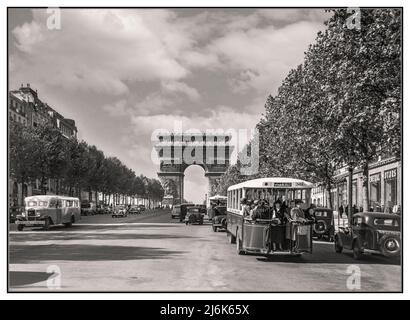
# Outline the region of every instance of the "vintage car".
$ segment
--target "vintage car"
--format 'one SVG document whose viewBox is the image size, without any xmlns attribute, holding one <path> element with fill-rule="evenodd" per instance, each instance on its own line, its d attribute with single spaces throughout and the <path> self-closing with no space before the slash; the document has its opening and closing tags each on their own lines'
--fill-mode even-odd
<svg viewBox="0 0 410 320">
<path fill-rule="evenodd" d="M 220 229 L 225 229 L 226 231 L 226 213 L 227 209 L 226 206 L 217 206 L 213 208 L 212 228 L 212 230 L 215 232 L 219 231 L 217 230 Z"/>
<path fill-rule="evenodd" d="M 185 218 L 187 211 L 188 208 L 191 207 L 195 206 L 194 204 L 190 203 L 183 203 L 185 204 L 175 205 L 174 204 L 173 210 L 172 208 L 171 215 L 172 219 L 177 218 L 179 218 L 180 222 L 183 222 Z"/>
<path fill-rule="evenodd" d="M 127 217 L 127 210 L 125 206 L 121 205 L 119 206 L 117 206 L 113 209 L 112 218 L 116 218 Z"/>
<path fill-rule="evenodd" d="M 142 212 L 139 206 L 131 206 L 128 212 L 130 214 L 137 214 L 142 213 Z"/>
<path fill-rule="evenodd" d="M 24 211 L 24 207 L 16 206 L 12 206 L 10 207 L 9 208 L 9 223 L 15 223 L 16 220 L 18 215 L 22 215 L 20 214 Z"/>
<path fill-rule="evenodd" d="M 341 253 L 344 249 L 353 250 L 353 259 L 360 259 L 364 253 L 375 254 L 380 254 L 387 257 L 396 257 L 400 256 L 401 248 L 401 220 L 400 216 L 393 214 L 373 212 L 362 212 L 354 214 L 351 226 L 347 227 L 340 227 L 336 234 L 334 243 L 336 252 Z"/>
<path fill-rule="evenodd" d="M 313 208 L 308 210 L 313 210 L 313 215 L 315 222 L 313 226 L 313 237 L 316 237 L 318 239 L 322 239 L 324 238 L 333 243 L 334 237 L 334 218 L 332 209 L 326 208 Z"/>
<path fill-rule="evenodd" d="M 140 212 L 144 212 L 146 209 L 145 205 L 141 204 L 137 206 L 139 211 Z"/>
<path fill-rule="evenodd" d="M 96 214 L 96 204 L 93 202 L 85 199 L 81 201 L 81 215 L 86 215 L 84 216 L 92 215 Z"/>
<path fill-rule="evenodd" d="M 188 207 L 187 212 L 184 219 L 186 225 L 191 224 L 196 224 L 194 223 L 201 224 L 202 226 L 204 219 L 204 210 L 202 207 L 196 206 L 191 206 L 193 207 Z"/>
</svg>

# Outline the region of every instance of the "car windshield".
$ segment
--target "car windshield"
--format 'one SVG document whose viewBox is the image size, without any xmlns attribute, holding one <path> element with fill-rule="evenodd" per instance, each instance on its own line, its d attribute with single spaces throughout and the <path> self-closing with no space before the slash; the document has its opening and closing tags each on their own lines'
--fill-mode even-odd
<svg viewBox="0 0 410 320">
<path fill-rule="evenodd" d="M 48 206 L 48 202 L 46 201 L 40 201 L 42 200 L 37 201 L 33 200 L 29 200 L 28 202 L 27 200 L 27 206 L 30 207 L 46 207 Z"/>
<path fill-rule="evenodd" d="M 188 212 L 197 213 L 201 212 L 201 209 L 199 208 L 188 208 Z"/>
<path fill-rule="evenodd" d="M 398 219 L 390 218 L 374 218 L 373 223 L 377 228 L 382 229 L 398 229 L 400 228 L 400 224 Z"/>
<path fill-rule="evenodd" d="M 215 210 L 215 215 L 225 215 L 226 213 L 226 207 L 216 207 Z"/>
</svg>

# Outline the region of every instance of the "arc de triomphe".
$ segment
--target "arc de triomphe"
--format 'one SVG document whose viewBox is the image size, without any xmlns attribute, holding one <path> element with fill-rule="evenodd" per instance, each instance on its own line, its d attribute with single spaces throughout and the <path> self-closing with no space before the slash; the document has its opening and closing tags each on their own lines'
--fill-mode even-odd
<svg viewBox="0 0 410 320">
<path fill-rule="evenodd" d="M 182 203 L 184 194 L 184 170 L 191 165 L 199 165 L 204 169 L 205 175 L 208 179 L 208 192 L 207 197 L 214 195 L 215 193 L 216 180 L 226 172 L 230 163 L 230 158 L 234 147 L 231 144 L 231 135 L 227 134 L 193 133 L 159 133 L 154 146 L 158 157 L 160 167 L 158 174 L 165 191 L 165 196 L 173 196 L 175 204 Z"/>
</svg>

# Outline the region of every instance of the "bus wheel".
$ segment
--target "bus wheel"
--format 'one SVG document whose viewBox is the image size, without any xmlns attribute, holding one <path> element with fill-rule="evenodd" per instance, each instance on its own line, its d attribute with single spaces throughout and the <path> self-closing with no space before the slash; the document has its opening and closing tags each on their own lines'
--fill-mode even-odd
<svg viewBox="0 0 410 320">
<path fill-rule="evenodd" d="M 52 219 L 48 218 L 45 220 L 44 228 L 42 229 L 46 230 L 50 230 L 49 229 L 51 222 L 50 220 Z"/>
<path fill-rule="evenodd" d="M 23 231 L 24 227 L 24 225 L 20 224 L 17 225 L 17 230 L 19 231 Z"/>
<path fill-rule="evenodd" d="M 236 243 L 236 240 L 235 235 L 234 237 L 232 233 L 229 233 L 229 238 L 228 236 L 229 242 L 229 243 L 234 244 Z"/>
</svg>

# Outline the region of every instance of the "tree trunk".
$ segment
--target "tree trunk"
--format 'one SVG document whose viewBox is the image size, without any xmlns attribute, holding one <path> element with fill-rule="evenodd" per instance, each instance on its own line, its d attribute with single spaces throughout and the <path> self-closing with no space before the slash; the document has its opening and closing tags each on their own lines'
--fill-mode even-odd
<svg viewBox="0 0 410 320">
<path fill-rule="evenodd" d="M 17 204 L 23 206 L 24 206 L 24 184 L 25 180 L 23 177 L 21 180 L 21 204 Z"/>
<path fill-rule="evenodd" d="M 369 191 L 369 180 L 368 163 L 367 161 L 363 167 L 363 183 L 362 187 L 363 199 L 363 211 L 365 211 L 365 212 L 369 210 L 369 199 L 368 195 Z"/>
<path fill-rule="evenodd" d="M 329 181 L 326 186 L 326 196 L 327 200 L 326 198 L 328 208 L 331 208 L 333 211 L 333 206 L 331 194 L 331 190 L 332 186 L 331 187 L 331 182 Z"/>
<path fill-rule="evenodd" d="M 95 191 L 95 197 L 96 205 L 98 205 L 98 193 L 99 192 Z"/>
</svg>

